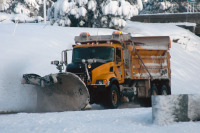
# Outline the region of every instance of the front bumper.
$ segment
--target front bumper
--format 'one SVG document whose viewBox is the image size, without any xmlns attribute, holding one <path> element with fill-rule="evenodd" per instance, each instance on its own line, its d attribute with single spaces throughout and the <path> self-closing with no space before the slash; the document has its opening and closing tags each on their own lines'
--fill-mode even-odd
<svg viewBox="0 0 200 133">
<path fill-rule="evenodd" d="M 87 85 L 88 89 L 93 91 L 97 91 L 98 93 L 98 91 L 103 92 L 101 91 L 106 91 L 106 87 L 107 89 L 106 85 L 92 84 L 91 85 Z"/>
<path fill-rule="evenodd" d="M 101 85 L 97 84 L 99 85 L 94 84 L 92 85 L 87 85 L 88 91 L 89 89 L 90 97 L 90 101 L 91 105 L 93 103 L 101 104 L 105 99 L 107 95 L 107 90 L 108 90 L 106 86 L 105 85 Z"/>
</svg>

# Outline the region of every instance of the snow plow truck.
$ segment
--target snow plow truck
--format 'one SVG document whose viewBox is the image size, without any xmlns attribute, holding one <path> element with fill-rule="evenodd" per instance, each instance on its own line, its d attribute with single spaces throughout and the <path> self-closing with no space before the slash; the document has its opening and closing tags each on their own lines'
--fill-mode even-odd
<svg viewBox="0 0 200 133">
<path fill-rule="evenodd" d="M 126 97 L 130 99 L 136 98 L 139 99 L 144 99 L 148 104 L 151 103 L 151 95 L 171 95 L 171 80 L 170 57 L 169 50 L 171 46 L 170 36 L 156 36 L 136 37 L 132 37 L 131 34 L 124 34 L 120 31 L 115 31 L 110 35 L 104 35 L 92 36 L 87 32 L 82 32 L 79 36 L 75 36 L 75 45 L 73 45 L 72 54 L 72 62 L 68 65 L 67 58 L 67 54 L 69 49 L 62 51 L 62 57 L 61 61 L 52 61 L 52 64 L 56 64 L 59 73 L 49 75 L 42 77 L 35 74 L 24 74 L 22 83 L 37 85 L 38 105 L 38 111 L 55 111 L 78 110 L 84 109 L 88 104 L 94 103 L 101 104 L 109 108 L 117 108 L 120 102 L 120 97 Z M 64 68 L 66 72 L 62 72 Z"/>
</svg>

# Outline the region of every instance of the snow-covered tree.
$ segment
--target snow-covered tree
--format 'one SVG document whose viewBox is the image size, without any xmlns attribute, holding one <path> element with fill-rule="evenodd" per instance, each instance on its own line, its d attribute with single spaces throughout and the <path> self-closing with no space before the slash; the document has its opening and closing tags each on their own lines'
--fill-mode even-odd
<svg viewBox="0 0 200 133">
<path fill-rule="evenodd" d="M 48 17 L 50 20 L 52 24 L 57 24 L 61 26 L 87 26 L 88 24 L 88 19 L 89 19 L 94 16 L 94 12 L 96 11 L 96 1 L 94 0 L 58 0 L 48 11 Z"/>
<path fill-rule="evenodd" d="M 100 27 L 110 27 L 119 29 L 120 28 L 124 27 L 126 23 L 126 20 L 129 19 L 135 15 L 137 15 L 139 11 L 143 9 L 142 1 L 140 0 L 136 0 L 136 2 L 131 4 L 129 1 L 123 0 L 98 0 L 100 1 L 92 0 L 58 0 L 49 10 L 49 18 L 52 24 L 57 24 L 63 26 L 79 26 Z"/>
<path fill-rule="evenodd" d="M 117 29 L 119 29 L 125 26 L 126 24 L 126 20 L 129 19 L 135 15 L 138 15 L 138 13 L 143 7 L 141 3 L 141 0 L 137 0 L 137 3 L 132 5 L 131 4 L 130 2 L 123 0 L 114 1 L 112 0 L 106 0 L 108 1 L 104 1 L 101 6 L 102 8 L 103 13 L 102 20 L 103 27 L 111 27 Z"/>
<path fill-rule="evenodd" d="M 139 13 L 142 14 L 147 14 L 164 13 L 172 13 L 187 12 L 189 10 L 188 7 L 191 8 L 191 4 L 186 1 L 188 0 L 143 0 L 143 10 Z M 198 2 L 194 4 L 196 5 L 195 6 L 194 10 L 195 12 L 199 12 L 200 10 L 200 0 L 195 0 Z"/>
<path fill-rule="evenodd" d="M 71 26 L 75 27 L 79 26 L 92 27 L 109 27 L 118 29 L 123 28 L 126 24 L 126 20 L 129 19 L 135 15 L 142 14 L 168 13 L 172 13 L 185 12 L 192 10 L 192 6 L 185 0 L 47 0 L 48 17 L 49 21 L 50 19 L 51 24 L 63 26 Z M 4 0 L 1 9 L 1 11 L 11 14 L 11 13 L 18 14 L 23 14 L 29 17 L 36 16 L 43 16 L 43 0 Z M 196 0 L 194 12 L 200 12 L 200 0 Z"/>
<path fill-rule="evenodd" d="M 23 14 L 30 17 L 33 16 L 43 16 L 43 0 L 8 0 L 4 1 L 3 5 L 3 9 L 2 11 L 6 13 L 8 13 Z M 47 7 L 51 7 L 53 3 L 54 2 L 50 0 L 46 0 L 47 2 Z"/>
</svg>

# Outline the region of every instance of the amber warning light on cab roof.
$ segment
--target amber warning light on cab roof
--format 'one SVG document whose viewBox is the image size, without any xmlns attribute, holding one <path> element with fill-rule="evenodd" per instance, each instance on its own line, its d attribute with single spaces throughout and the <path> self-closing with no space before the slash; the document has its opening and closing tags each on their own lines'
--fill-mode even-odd
<svg viewBox="0 0 200 133">
<path fill-rule="evenodd" d="M 114 31 L 113 34 L 120 34 L 121 36 L 122 32 L 120 31 Z"/>
<path fill-rule="evenodd" d="M 81 31 L 80 36 L 90 36 L 90 33 L 88 32 L 82 32 Z M 118 34 L 122 35 L 122 31 L 115 31 L 111 34 Z"/>
<path fill-rule="evenodd" d="M 90 33 L 88 32 L 82 32 L 81 31 L 80 36 L 90 36 Z"/>
</svg>

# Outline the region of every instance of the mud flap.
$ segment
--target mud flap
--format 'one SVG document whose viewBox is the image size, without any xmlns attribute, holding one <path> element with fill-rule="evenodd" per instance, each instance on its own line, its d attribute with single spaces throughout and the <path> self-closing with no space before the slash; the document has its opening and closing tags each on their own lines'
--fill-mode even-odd
<svg viewBox="0 0 200 133">
<path fill-rule="evenodd" d="M 86 86 L 78 76 L 72 73 L 60 73 L 56 74 L 52 74 L 42 77 L 32 74 L 27 74 L 23 76 L 23 83 L 27 84 L 31 84 L 38 85 L 37 92 L 37 111 L 40 112 L 68 111 L 85 109 L 84 108 L 89 104 L 89 94 L 88 90 Z"/>
</svg>

